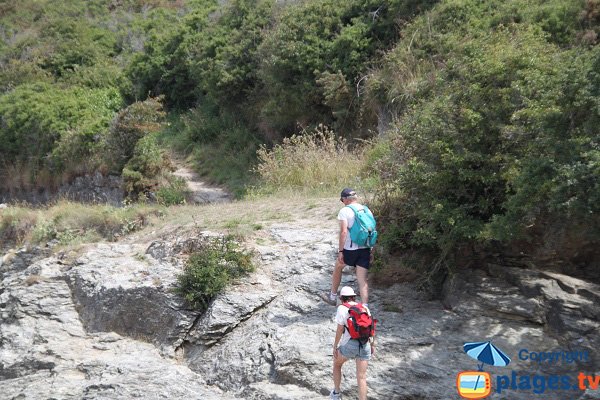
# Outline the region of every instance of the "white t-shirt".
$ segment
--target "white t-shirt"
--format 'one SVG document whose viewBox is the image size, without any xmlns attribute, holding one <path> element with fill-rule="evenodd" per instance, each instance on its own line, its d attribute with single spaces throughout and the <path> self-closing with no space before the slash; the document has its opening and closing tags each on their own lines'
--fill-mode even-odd
<svg viewBox="0 0 600 400">
<path fill-rule="evenodd" d="M 338 214 L 337 219 L 341 221 L 346 220 L 348 224 L 348 230 L 353 226 L 355 219 L 355 214 L 353 210 L 349 206 L 345 206 L 340 210 Z M 350 233 L 348 232 L 344 245 L 344 249 L 349 250 L 355 250 L 361 248 L 368 248 L 363 246 L 359 246 L 352 242 L 350 237 Z M 359 210 L 365 209 L 363 205 L 357 203 L 353 203 L 352 206 Z"/>
<path fill-rule="evenodd" d="M 346 326 L 349 315 L 349 308 L 343 305 L 338 306 L 337 311 L 335 318 L 336 324 Z M 344 329 L 344 332 L 338 346 L 344 346 L 351 338 L 349 333 L 347 329 Z M 363 305 L 369 315 L 371 315 L 368 307 Z M 349 302 L 346 304 L 353 305 L 359 304 L 356 302 Z"/>
</svg>

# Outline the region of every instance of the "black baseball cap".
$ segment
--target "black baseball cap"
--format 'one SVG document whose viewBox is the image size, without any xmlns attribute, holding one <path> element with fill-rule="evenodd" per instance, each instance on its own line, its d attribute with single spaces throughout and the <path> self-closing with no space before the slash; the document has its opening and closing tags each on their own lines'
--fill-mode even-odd
<svg viewBox="0 0 600 400">
<path fill-rule="evenodd" d="M 351 197 L 352 196 L 356 196 L 356 192 L 352 189 L 348 188 L 344 188 L 341 193 L 340 197 L 343 198 Z"/>
</svg>

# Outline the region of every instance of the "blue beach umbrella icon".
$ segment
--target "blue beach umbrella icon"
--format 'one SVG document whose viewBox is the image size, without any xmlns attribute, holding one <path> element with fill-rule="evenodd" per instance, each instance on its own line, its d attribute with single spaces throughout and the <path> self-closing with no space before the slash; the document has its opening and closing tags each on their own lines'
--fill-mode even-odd
<svg viewBox="0 0 600 400">
<path fill-rule="evenodd" d="M 465 343 L 463 346 L 464 351 L 471 357 L 481 362 L 478 366 L 478 371 L 483 371 L 483 365 L 488 364 L 494 366 L 507 366 L 511 361 L 509 357 L 489 341 L 485 342 L 477 342 Z M 478 383 L 480 376 L 478 376 L 474 387 L 477 388 Z"/>
<path fill-rule="evenodd" d="M 494 366 L 507 366 L 511 360 L 507 355 L 489 341 L 486 342 L 477 342 L 465 343 L 463 346 L 464 351 L 471 357 L 481 362 L 478 367 L 481 372 L 485 363 Z"/>
</svg>

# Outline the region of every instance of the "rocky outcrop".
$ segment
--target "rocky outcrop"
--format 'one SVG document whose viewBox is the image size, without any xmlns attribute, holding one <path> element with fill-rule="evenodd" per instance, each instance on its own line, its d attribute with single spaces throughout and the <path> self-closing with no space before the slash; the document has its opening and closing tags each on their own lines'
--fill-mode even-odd
<svg viewBox="0 0 600 400">
<path fill-rule="evenodd" d="M 181 399 L 314 399 L 327 397 L 330 389 L 335 309 L 319 300 L 319 294 L 328 290 L 335 251 L 335 231 L 293 224 L 271 226 L 266 239 L 256 245 L 257 271 L 218 295 L 203 315 L 191 310 L 171 291 L 186 254 L 202 246 L 202 236 L 187 238 L 175 237 L 149 243 L 100 244 L 90 247 L 73 263 L 56 256 L 23 262 L 23 257 L 12 257 L 0 266 L 3 278 L 0 288 L 0 392 L 4 398 L 127 399 L 135 397 Z M 371 288 L 370 306 L 379 321 L 377 352 L 368 370 L 369 399 L 457 399 L 455 384 L 457 372 L 476 369 L 477 363 L 461 350 L 464 342 L 491 340 L 513 359 L 508 367 L 485 367 L 493 375 L 561 374 L 575 377 L 580 372 L 598 372 L 599 316 L 597 305 L 600 289 L 597 285 L 556 273 L 487 264 L 475 270 L 458 271 L 445 284 L 443 302 L 426 300 L 411 283 L 397 284 L 388 288 Z M 586 361 L 550 364 L 518 359 L 523 348 L 533 353 L 560 350 L 587 351 L 590 356 Z M 595 399 L 595 391 L 547 391 L 541 399 Z M 346 399 L 356 399 L 355 368 L 349 364 L 344 370 L 344 394 Z M 509 390 L 489 398 L 532 399 L 532 390 Z M 348 267 L 343 276 L 343 284 L 356 286 L 353 271 Z"/>
<path fill-rule="evenodd" d="M 597 351 L 600 344 L 600 310 L 597 305 L 600 300 L 600 286 L 565 275 L 537 270 L 500 266 L 491 264 L 477 271 L 468 270 L 457 274 L 446 282 L 444 305 L 458 315 L 471 316 L 469 320 L 472 324 L 480 319 L 489 320 L 485 324 L 478 322 L 477 326 L 484 325 L 489 333 L 481 337 L 499 337 L 507 341 L 505 348 L 510 349 L 516 359 L 515 363 L 524 371 L 557 374 L 582 371 L 593 372 L 600 370 L 600 355 Z M 561 350 L 567 352 L 586 352 L 589 356 L 585 362 L 575 360 L 574 365 L 561 362 L 557 363 L 519 363 L 517 355 L 521 349 L 544 351 Z M 507 333 L 506 328 L 513 328 Z"/>
<path fill-rule="evenodd" d="M 173 293 L 172 289 L 181 267 L 179 263 L 162 262 L 146 255 L 144 246 L 112 244 L 108 245 L 104 244 L 95 247 L 87 252 L 65 271 L 65 277 L 71 288 L 81 320 L 88 332 L 112 332 L 154 343 L 163 354 L 171 354 L 185 336 L 190 327 L 198 316 L 198 312 L 188 309 L 181 298 Z"/>
<path fill-rule="evenodd" d="M 25 202 L 36 205 L 49 203 L 61 199 L 89 203 L 107 204 L 118 206 L 122 204 L 124 197 L 121 178 L 116 176 L 105 176 L 98 172 L 77 177 L 72 182 L 63 184 L 55 190 L 47 189 L 35 189 L 26 188 L 15 190 L 10 190 L 0 189 L 0 203 L 7 202 Z"/>
<path fill-rule="evenodd" d="M 47 204 L 60 199 L 64 199 L 79 202 L 98 204 L 107 204 L 118 207 L 122 206 L 124 198 L 123 180 L 120 176 L 102 175 L 99 171 L 74 178 L 72 182 L 62 184 L 56 189 L 43 188 L 35 189 L 30 188 L 14 189 L 0 189 L 0 208 L 7 205 L 2 203 L 24 202 L 35 205 Z M 223 188 L 208 184 L 196 173 L 186 166 L 179 166 L 173 175 L 184 180 L 189 191 L 189 202 L 199 204 L 231 202 L 232 196 Z M 148 200 L 156 200 L 155 194 L 151 193 Z"/>
<path fill-rule="evenodd" d="M 64 264 L 58 258 L 48 258 L 33 264 L 23 271 L 12 271 L 9 264 L 1 266 L 5 274 L 0 289 L 0 391 L 2 399 L 129 399 L 133 398 L 224 399 L 235 399 L 217 389 L 207 386 L 200 376 L 173 358 L 164 358 L 154 345 L 144 340 L 138 340 L 111 332 L 92 332 L 81 322 L 78 307 L 69 284 L 69 272 L 73 267 Z M 119 298 L 115 298 L 115 302 L 111 307 L 116 311 L 119 307 Z M 163 328 L 156 325 L 153 330 L 159 331 Z"/>
</svg>

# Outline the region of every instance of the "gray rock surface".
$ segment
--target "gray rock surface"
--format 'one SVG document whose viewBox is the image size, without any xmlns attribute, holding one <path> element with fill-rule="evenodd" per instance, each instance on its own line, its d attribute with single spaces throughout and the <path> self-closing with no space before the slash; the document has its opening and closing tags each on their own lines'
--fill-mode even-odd
<svg viewBox="0 0 600 400">
<path fill-rule="evenodd" d="M 150 243 L 98 244 L 87 249 L 74 263 L 40 254 L 37 260 L 16 254 L 2 259 L 0 293 L 0 391 L 3 399 L 121 399 L 138 398 L 199 399 L 311 399 L 326 398 L 332 386 L 331 371 L 335 308 L 320 301 L 319 294 L 328 290 L 335 252 L 336 231 L 291 225 L 272 225 L 267 239 L 254 246 L 257 253 L 257 271 L 217 296 L 203 315 L 191 310 L 171 291 L 186 254 L 202 246 L 203 238 L 166 238 Z M 478 364 L 461 350 L 465 342 L 491 340 L 513 359 L 508 367 L 485 367 L 493 376 L 493 387 L 497 375 L 567 375 L 575 378 L 580 371 L 599 374 L 598 302 L 600 291 L 598 285 L 555 273 L 483 264 L 478 270 L 459 271 L 445 283 L 443 302 L 426 300 L 411 284 L 397 284 L 388 288 L 371 288 L 370 307 L 379 320 L 376 355 L 368 367 L 369 399 L 458 399 L 455 386 L 457 372 L 476 369 Z M 590 359 L 571 364 L 564 363 L 550 364 L 518 359 L 522 349 L 540 352 L 560 350 L 587 351 Z M 507 390 L 503 394 L 493 393 L 491 399 L 595 399 L 598 391 L 548 391 L 538 396 L 530 390 Z M 355 371 L 352 365 L 344 366 L 343 398 L 356 399 Z M 347 266 L 341 284 L 356 286 L 354 272 Z"/>
<path fill-rule="evenodd" d="M 172 354 L 198 316 L 197 312 L 188 309 L 181 298 L 171 291 L 181 267 L 178 263 L 163 262 L 145 255 L 146 247 L 126 244 L 100 244 L 80 257 L 66 273 L 66 277 L 71 289 L 82 321 L 88 332 L 114 332 L 153 343 L 165 354 Z"/>
<path fill-rule="evenodd" d="M 68 283 L 69 266 L 62 265 L 60 259 L 48 258 L 31 265 L 23 271 L 15 271 L 4 278 L 0 287 L 0 393 L 2 399 L 130 399 L 134 398 L 157 399 L 229 399 L 235 398 L 205 384 L 203 378 L 175 359 L 163 357 L 155 346 L 143 340 L 136 340 L 111 332 L 90 332 L 82 323 Z M 116 302 L 112 306 L 116 311 L 120 305 Z M 162 330 L 159 325 L 154 330 Z"/>
</svg>

